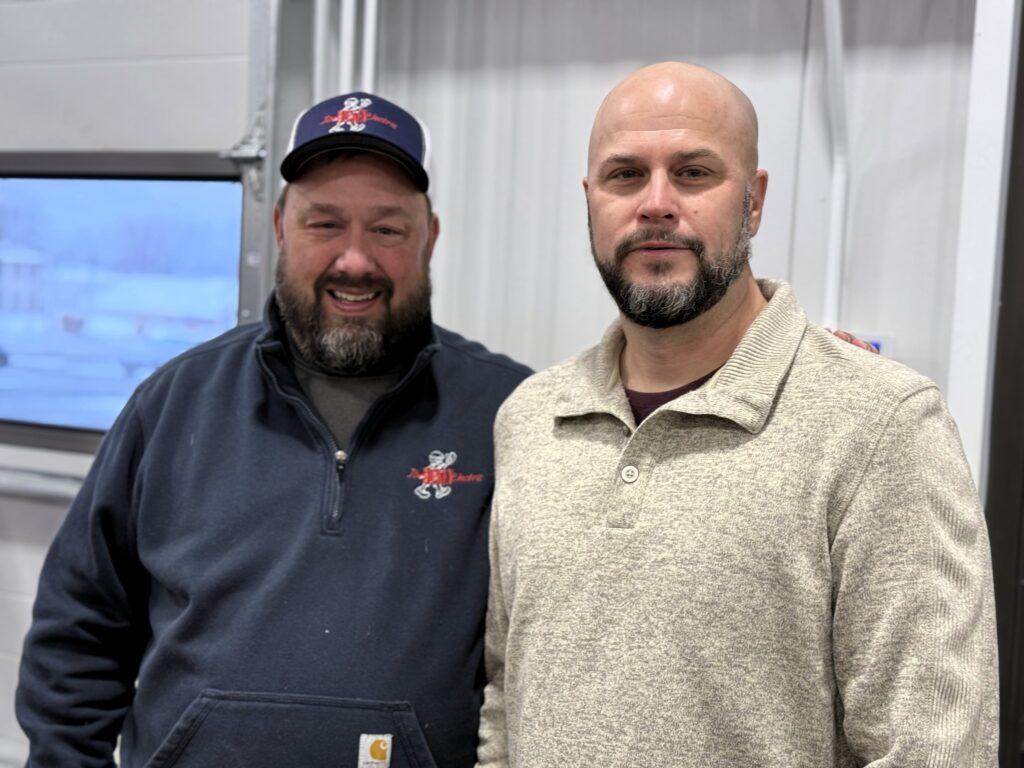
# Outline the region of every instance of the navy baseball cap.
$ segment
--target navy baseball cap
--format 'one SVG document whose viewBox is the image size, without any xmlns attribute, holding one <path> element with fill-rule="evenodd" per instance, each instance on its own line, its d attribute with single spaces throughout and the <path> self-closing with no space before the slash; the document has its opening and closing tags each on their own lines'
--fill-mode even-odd
<svg viewBox="0 0 1024 768">
<path fill-rule="evenodd" d="M 288 183 L 299 178 L 310 161 L 320 155 L 341 150 L 368 151 L 384 155 L 395 161 L 410 177 L 418 189 L 426 193 L 428 187 L 429 137 L 425 127 L 408 112 L 383 98 L 364 92 L 355 92 L 334 97 L 321 102 L 300 114 L 295 123 L 287 153 L 281 165 L 281 174 Z"/>
</svg>

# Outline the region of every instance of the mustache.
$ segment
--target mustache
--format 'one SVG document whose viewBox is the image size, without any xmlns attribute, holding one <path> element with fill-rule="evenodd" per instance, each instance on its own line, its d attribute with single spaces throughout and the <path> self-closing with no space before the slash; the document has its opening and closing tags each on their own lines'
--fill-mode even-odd
<svg viewBox="0 0 1024 768">
<path fill-rule="evenodd" d="M 705 248 L 703 242 L 697 238 L 680 234 L 655 227 L 646 227 L 637 230 L 623 238 L 615 247 L 614 256 L 616 263 L 621 263 L 631 250 L 643 243 L 656 242 L 679 248 L 692 250 L 701 262 L 703 260 Z"/>
<path fill-rule="evenodd" d="M 340 289 L 347 289 L 352 292 L 371 292 L 382 291 L 387 298 L 393 294 L 394 284 L 390 279 L 384 276 L 374 276 L 352 277 L 345 272 L 320 275 L 314 284 L 317 294 L 329 288 Z"/>
</svg>

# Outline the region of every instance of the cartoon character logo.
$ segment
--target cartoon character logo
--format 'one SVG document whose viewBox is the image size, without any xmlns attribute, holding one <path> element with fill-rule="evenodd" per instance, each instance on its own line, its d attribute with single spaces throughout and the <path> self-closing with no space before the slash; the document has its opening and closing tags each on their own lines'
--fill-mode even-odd
<svg viewBox="0 0 1024 768">
<path fill-rule="evenodd" d="M 359 132 L 365 130 L 367 120 L 371 118 L 367 109 L 372 103 L 371 99 L 365 98 L 347 97 L 341 109 L 335 114 L 324 116 L 323 123 L 334 122 L 333 126 L 329 129 L 328 133 L 347 132 Z"/>
<path fill-rule="evenodd" d="M 420 485 L 413 490 L 414 494 L 421 499 L 443 499 L 452 493 L 452 487 L 454 483 L 470 482 L 482 482 L 483 474 L 464 474 L 451 468 L 459 456 L 453 451 L 445 452 L 438 450 L 433 450 L 428 455 L 428 465 L 421 468 L 412 468 L 407 477 L 420 480 Z"/>
</svg>

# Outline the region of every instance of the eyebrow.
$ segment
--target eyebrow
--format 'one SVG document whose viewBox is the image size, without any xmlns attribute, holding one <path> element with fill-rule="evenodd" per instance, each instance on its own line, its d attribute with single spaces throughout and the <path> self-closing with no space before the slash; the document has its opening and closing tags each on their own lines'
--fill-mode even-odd
<svg viewBox="0 0 1024 768">
<path fill-rule="evenodd" d="M 334 205 L 327 203 L 315 202 L 309 201 L 301 211 L 304 214 L 320 213 L 324 214 L 337 215 L 340 213 L 340 208 Z"/>
<path fill-rule="evenodd" d="M 320 202 L 309 202 L 304 212 L 306 214 L 323 214 L 339 216 L 344 214 L 344 208 L 330 203 Z M 370 209 L 370 218 L 384 218 L 390 216 L 398 216 L 408 218 L 412 218 L 411 213 L 401 206 L 376 206 Z"/>
<path fill-rule="evenodd" d="M 371 216 L 375 218 L 384 218 L 390 216 L 397 216 L 407 218 L 412 218 L 412 214 L 405 208 L 400 206 L 376 206 L 370 209 Z"/>
<path fill-rule="evenodd" d="M 671 159 L 673 164 L 681 162 L 691 162 L 697 160 L 709 159 L 721 161 L 721 156 L 712 150 L 707 148 L 701 148 L 689 151 L 681 151 L 672 155 Z M 602 161 L 601 166 L 616 165 L 626 165 L 645 164 L 645 161 L 639 155 L 621 154 L 614 154 L 609 156 Z"/>
</svg>

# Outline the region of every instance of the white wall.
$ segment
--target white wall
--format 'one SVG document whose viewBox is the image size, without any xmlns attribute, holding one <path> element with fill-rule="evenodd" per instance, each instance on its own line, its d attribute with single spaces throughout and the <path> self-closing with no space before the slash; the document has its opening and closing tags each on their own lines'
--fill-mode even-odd
<svg viewBox="0 0 1024 768">
<path fill-rule="evenodd" d="M 0 0 L 0 150 L 222 150 L 236 143 L 248 127 L 249 0 L 33 0 Z M 30 619 L 30 609 L 43 556 L 67 506 L 67 499 L 0 492 L 0 765 L 22 765 L 28 750 L 14 719 L 13 700 L 21 643 Z M 44 468 L 54 458 L 0 445 L 0 468 L 23 465 Z M 82 472 L 89 461 L 67 457 L 56 462 L 63 471 Z"/>
<path fill-rule="evenodd" d="M 249 24 L 247 0 L 176 0 L 172 4 L 148 0 L 0 0 L 0 93 L 4 103 L 0 115 L 0 150 L 220 150 L 235 144 L 246 128 Z"/>
<path fill-rule="evenodd" d="M 613 83 L 639 65 L 665 59 L 686 59 L 705 64 L 728 76 L 748 93 L 761 115 L 761 164 L 770 174 L 765 220 L 754 244 L 754 273 L 790 280 L 812 319 L 823 319 L 831 154 L 825 84 L 822 3 L 803 0 L 648 0 L 640 5 L 589 0 L 453 1 L 391 0 L 383 4 L 381 58 L 378 81 L 381 94 L 408 105 L 430 125 L 434 141 L 435 205 L 443 220 L 434 266 L 437 320 L 535 366 L 548 365 L 594 343 L 615 312 L 592 265 L 586 233 L 582 179 L 590 124 L 601 98 Z M 847 108 L 851 149 L 851 174 L 841 328 L 895 338 L 895 356 L 945 385 L 956 251 L 974 8 L 974 0 L 902 0 L 898 3 L 844 2 Z"/>
</svg>

